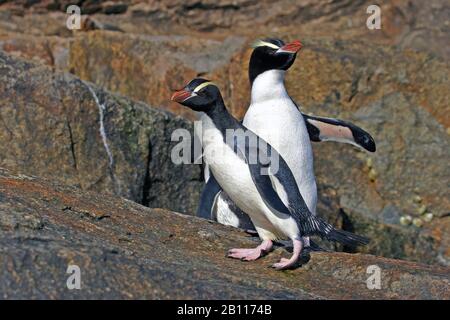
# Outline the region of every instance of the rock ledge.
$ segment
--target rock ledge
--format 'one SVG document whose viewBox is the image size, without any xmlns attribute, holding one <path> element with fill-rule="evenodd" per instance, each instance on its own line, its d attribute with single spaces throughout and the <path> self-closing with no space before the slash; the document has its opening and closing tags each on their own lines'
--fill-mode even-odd
<svg viewBox="0 0 450 320">
<path fill-rule="evenodd" d="M 0 168 L 0 285 L 1 299 L 37 298 L 42 299 L 102 298 L 153 299 L 337 299 L 450 299 L 448 268 L 359 254 L 331 253 L 312 253 L 308 262 L 296 270 L 278 272 L 267 267 L 281 256 L 290 254 L 280 247 L 265 258 L 253 263 L 247 263 L 225 258 L 226 250 L 231 247 L 256 245 L 254 241 L 241 231 L 194 217 L 179 214 L 160 209 L 151 209 L 121 198 L 82 190 L 40 178 L 13 173 Z M 81 268 L 81 290 L 68 290 L 66 286 L 68 265 L 75 265 Z M 367 290 L 367 268 L 372 264 L 381 268 L 381 290 Z"/>
</svg>

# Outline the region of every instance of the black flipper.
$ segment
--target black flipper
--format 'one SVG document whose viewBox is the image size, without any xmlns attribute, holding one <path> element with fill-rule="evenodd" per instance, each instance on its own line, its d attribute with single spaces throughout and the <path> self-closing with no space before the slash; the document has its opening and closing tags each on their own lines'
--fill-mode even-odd
<svg viewBox="0 0 450 320">
<path fill-rule="evenodd" d="M 326 234 L 325 238 L 329 240 L 338 242 L 348 246 L 367 245 L 370 241 L 368 238 L 354 234 L 353 233 L 342 230 L 334 229 L 333 227 L 333 230 L 327 234 Z"/>
<path fill-rule="evenodd" d="M 304 118 L 311 141 L 319 142 L 320 141 L 334 141 L 352 144 L 365 149 L 370 152 L 376 152 L 376 145 L 374 140 L 370 134 L 361 128 L 349 122 L 338 119 L 327 118 L 307 115 L 302 113 Z"/>
<path fill-rule="evenodd" d="M 212 214 L 212 210 L 216 199 L 218 195 L 222 190 L 221 188 L 212 174 L 210 174 L 208 181 L 205 185 L 202 192 L 198 209 L 196 215 L 203 218 L 211 220 L 213 219 Z"/>
</svg>

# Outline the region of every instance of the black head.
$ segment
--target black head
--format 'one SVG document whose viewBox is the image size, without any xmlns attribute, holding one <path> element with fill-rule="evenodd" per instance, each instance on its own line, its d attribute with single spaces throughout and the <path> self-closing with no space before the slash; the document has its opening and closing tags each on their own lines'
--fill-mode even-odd
<svg viewBox="0 0 450 320">
<path fill-rule="evenodd" d="M 286 44 L 281 39 L 265 39 L 256 41 L 253 45 L 254 49 L 251 56 L 249 66 L 249 76 L 251 84 L 257 76 L 262 73 L 269 70 L 286 70 L 294 63 L 297 52 L 301 49 L 302 45 L 300 41 L 296 40 Z"/>
<path fill-rule="evenodd" d="M 173 93 L 171 100 L 179 103 L 190 108 L 195 111 L 207 112 L 216 106 L 218 102 L 223 102 L 222 97 L 218 88 L 214 83 L 208 80 L 200 78 L 195 78 L 188 83 L 184 88 Z"/>
</svg>

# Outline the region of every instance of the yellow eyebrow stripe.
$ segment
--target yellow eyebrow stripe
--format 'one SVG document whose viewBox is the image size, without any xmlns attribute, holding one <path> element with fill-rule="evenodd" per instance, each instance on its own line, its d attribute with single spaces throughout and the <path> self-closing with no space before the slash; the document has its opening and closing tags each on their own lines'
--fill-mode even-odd
<svg viewBox="0 0 450 320">
<path fill-rule="evenodd" d="M 196 93 L 205 87 L 209 85 L 216 85 L 213 82 L 209 81 L 210 82 L 205 82 L 196 87 L 193 92 Z"/>
<path fill-rule="evenodd" d="M 254 42 L 252 46 L 254 48 L 258 47 L 265 46 L 275 49 L 279 49 L 280 47 L 272 43 L 261 40 L 257 40 L 259 41 Z"/>
</svg>

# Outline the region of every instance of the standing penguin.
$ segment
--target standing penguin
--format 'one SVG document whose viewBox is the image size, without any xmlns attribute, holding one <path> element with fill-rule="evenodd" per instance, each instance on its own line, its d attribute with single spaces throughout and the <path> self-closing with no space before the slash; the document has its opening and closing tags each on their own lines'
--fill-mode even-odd
<svg viewBox="0 0 450 320">
<path fill-rule="evenodd" d="M 285 87 L 284 81 L 286 70 L 292 65 L 295 60 L 297 53 L 302 46 L 299 40 L 286 44 L 280 40 L 275 39 L 256 42 L 250 60 L 249 76 L 251 84 L 251 103 L 243 119 L 243 125 L 273 146 L 285 160 L 290 168 L 308 209 L 314 215 L 316 214 L 317 196 L 317 188 L 314 173 L 312 148 L 306 124 L 303 117 L 294 101 L 290 98 Z M 309 239 L 305 238 L 305 242 L 309 246 Z"/>
<path fill-rule="evenodd" d="M 290 259 L 283 258 L 272 266 L 277 269 L 284 269 L 292 267 L 297 261 L 304 246 L 304 241 L 302 237 L 317 235 L 325 239 L 353 246 L 367 244 L 369 239 L 344 231 L 335 229 L 332 225 L 313 215 L 297 186 L 298 182 L 284 157 L 277 152 L 276 148 L 240 123 L 227 112 L 219 89 L 211 82 L 204 79 L 194 79 L 184 88 L 174 93 L 171 99 L 194 110 L 203 112 L 202 116 L 204 159 L 221 188 L 225 191 L 232 201 L 242 210 L 248 214 L 262 240 L 260 245 L 252 249 L 230 249 L 228 257 L 249 261 L 257 259 L 272 249 L 272 241 L 282 239 L 290 239 L 293 243 L 293 253 Z"/>
<path fill-rule="evenodd" d="M 290 98 L 284 85 L 285 72 L 295 61 L 297 53 L 302 47 L 300 42 L 296 41 L 286 44 L 280 39 L 266 39 L 255 42 L 249 65 L 249 76 L 251 84 L 251 104 L 243 120 L 244 125 L 262 137 L 276 148 L 286 160 L 291 168 L 309 209 L 315 214 L 317 199 L 317 194 L 315 180 L 313 173 L 313 161 L 310 141 L 335 141 L 353 144 L 372 152 L 376 149 L 374 140 L 367 132 L 352 124 L 341 120 L 311 116 L 301 113 L 296 103 Z M 246 229 L 253 229 L 248 217 L 235 206 L 226 194 L 220 188 L 206 165 L 205 170 L 205 179 L 206 183 L 196 215 Z"/>
</svg>

